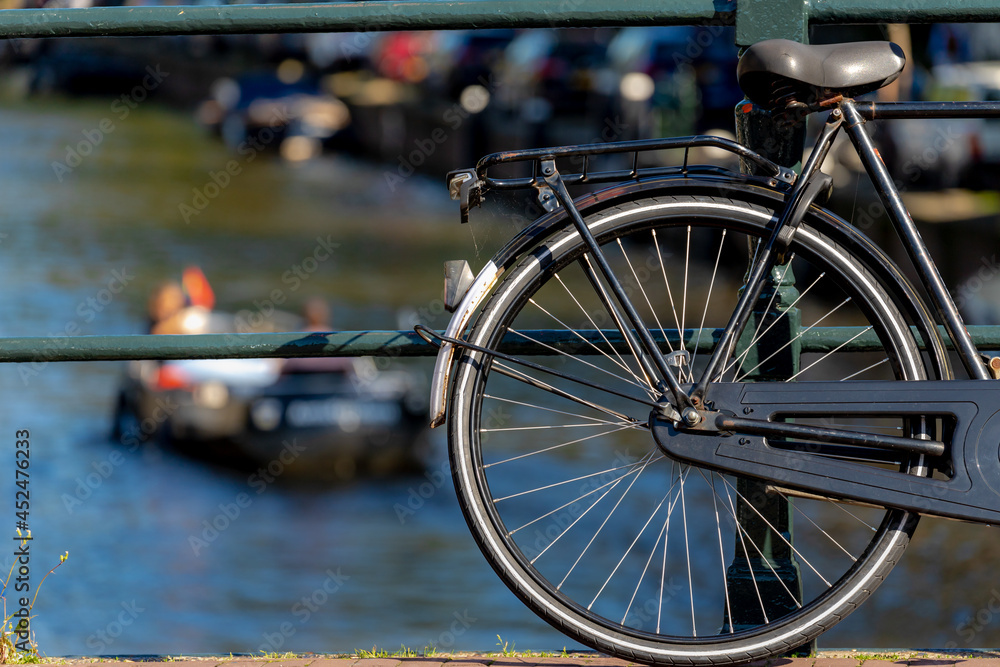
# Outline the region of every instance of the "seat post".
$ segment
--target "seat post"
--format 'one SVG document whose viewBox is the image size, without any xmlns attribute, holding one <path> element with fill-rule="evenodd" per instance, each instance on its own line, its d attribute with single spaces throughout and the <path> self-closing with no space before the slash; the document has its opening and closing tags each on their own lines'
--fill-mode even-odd
<svg viewBox="0 0 1000 667">
<path fill-rule="evenodd" d="M 769 494 L 765 483 L 739 478 L 737 482 L 738 497 L 737 520 L 741 528 L 737 533 L 734 560 L 727 569 L 727 584 L 731 609 L 724 621 L 724 632 L 730 627 L 735 631 L 775 619 L 795 609 L 795 602 L 789 598 L 788 591 L 794 592 L 801 604 L 802 588 L 799 566 L 792 550 L 770 532 L 778 529 L 791 544 L 793 536 L 792 503 L 779 494 Z M 799 364 L 799 345 L 785 343 L 796 340 L 800 322 L 797 310 L 792 305 L 797 295 L 791 265 L 775 267 L 744 332 L 737 343 L 737 355 L 747 348 L 755 330 L 767 330 L 769 322 L 778 321 L 756 345 L 761 349 L 781 350 L 747 380 L 777 380 L 789 378 L 797 372 Z M 782 166 L 799 170 L 805 143 L 805 115 L 776 117 L 745 99 L 735 109 L 735 125 L 737 141 Z M 745 537 L 761 545 L 760 558 L 747 557 L 741 541 Z M 816 649 L 814 641 L 790 651 L 790 655 L 810 654 Z M 741 167 L 744 173 L 755 174 L 757 166 L 743 160 Z M 755 248 L 748 247 L 748 272 Z M 790 37 L 803 40 L 802 34 Z M 754 368 L 757 363 L 748 363 L 747 367 Z M 756 325 L 765 320 L 763 328 Z M 759 537 L 771 537 L 757 542 Z"/>
</svg>

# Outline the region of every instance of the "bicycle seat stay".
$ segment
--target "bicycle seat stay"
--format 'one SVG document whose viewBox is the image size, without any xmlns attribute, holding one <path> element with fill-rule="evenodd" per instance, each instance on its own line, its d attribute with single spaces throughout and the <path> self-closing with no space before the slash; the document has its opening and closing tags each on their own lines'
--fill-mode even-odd
<svg viewBox="0 0 1000 667">
<path fill-rule="evenodd" d="M 737 72 L 740 86 L 751 101 L 766 109 L 779 109 L 795 103 L 812 104 L 840 95 L 852 97 L 882 88 L 897 79 L 905 64 L 905 56 L 900 46 L 890 42 L 875 41 L 821 45 L 809 45 L 782 39 L 760 41 L 749 48 L 740 59 Z"/>
</svg>

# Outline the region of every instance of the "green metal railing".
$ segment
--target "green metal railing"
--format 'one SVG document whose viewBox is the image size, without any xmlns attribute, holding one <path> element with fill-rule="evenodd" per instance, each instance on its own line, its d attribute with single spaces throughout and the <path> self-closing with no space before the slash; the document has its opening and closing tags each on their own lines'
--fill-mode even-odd
<svg viewBox="0 0 1000 667">
<path fill-rule="evenodd" d="M 79 36 L 148 36 L 157 35 L 463 29 L 507 27 L 581 27 L 647 25 L 711 24 L 736 26 L 738 43 L 747 44 L 769 37 L 801 38 L 809 24 L 975 22 L 1000 22 L 1000 4 L 993 0 L 923 0 L 919 3 L 901 3 L 890 0 L 635 0 L 615 4 L 602 0 L 411 0 L 402 2 L 382 1 L 204 7 L 112 7 L 69 9 L 29 9 L 0 11 L 0 38 Z"/>
<path fill-rule="evenodd" d="M 207 359 L 226 358 L 284 358 L 330 356 L 420 357 L 436 355 L 437 348 L 412 331 L 354 331 L 330 333 L 281 333 L 170 335 L 119 335 L 16 337 L 0 338 L 0 363 L 26 363 L 56 361 L 85 361 Z M 526 342 L 526 336 L 508 336 L 500 346 L 501 351 L 514 354 L 547 354 L 562 347 L 576 354 L 597 354 L 610 348 L 628 354 L 628 347 L 617 330 L 580 330 L 570 339 L 563 333 L 556 331 L 525 331 L 533 342 Z M 882 349 L 877 336 L 871 331 L 863 331 L 861 327 L 816 327 L 800 334 L 801 353 L 822 353 L 837 349 L 854 352 L 869 352 Z M 978 348 L 986 350 L 1000 349 L 1000 325 L 968 327 Z M 710 351 L 722 330 L 701 335 L 698 352 Z M 676 332 L 669 332 L 665 338 L 676 347 L 679 341 Z M 684 334 L 687 342 L 698 338 L 697 332 L 689 330 Z M 581 350 L 581 337 L 590 343 Z M 913 332 L 918 341 L 923 343 L 919 333 Z M 947 341 L 946 333 L 941 326 L 940 331 Z"/>
</svg>

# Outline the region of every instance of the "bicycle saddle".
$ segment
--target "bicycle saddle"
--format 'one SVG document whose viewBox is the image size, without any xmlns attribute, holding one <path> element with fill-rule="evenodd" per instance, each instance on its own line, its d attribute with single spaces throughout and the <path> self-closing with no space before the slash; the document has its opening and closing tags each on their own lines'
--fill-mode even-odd
<svg viewBox="0 0 1000 667">
<path fill-rule="evenodd" d="M 759 42 L 748 48 L 740 59 L 737 70 L 739 83 L 747 97 L 757 105 L 770 110 L 783 108 L 792 103 L 812 104 L 837 95 L 852 97 L 876 90 L 894 81 L 900 74 L 905 64 L 905 57 L 901 47 L 891 42 L 875 41 L 821 45 L 808 45 L 784 39 L 774 39 Z"/>
</svg>

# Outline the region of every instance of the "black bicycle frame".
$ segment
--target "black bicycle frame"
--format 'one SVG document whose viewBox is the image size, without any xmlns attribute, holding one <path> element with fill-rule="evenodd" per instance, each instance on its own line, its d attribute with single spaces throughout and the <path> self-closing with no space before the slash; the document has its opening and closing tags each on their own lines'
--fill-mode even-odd
<svg viewBox="0 0 1000 667">
<path fill-rule="evenodd" d="M 822 161 L 815 157 L 826 155 L 841 120 L 888 214 L 893 226 L 903 243 L 939 320 L 952 340 L 962 362 L 970 377 L 978 380 L 992 379 L 984 360 L 979 354 L 962 320 L 961 316 L 886 167 L 863 126 L 866 120 L 881 119 L 944 118 L 1000 118 L 1000 103 L 986 102 L 914 102 L 892 103 L 860 102 L 845 98 L 837 104 L 802 173 L 788 197 L 771 237 L 752 268 L 743 296 L 723 334 L 722 343 L 717 348 L 703 377 L 691 394 L 696 405 L 703 403 L 718 364 L 745 326 L 750 305 L 762 289 L 765 278 L 774 264 L 777 255 L 773 247 L 784 232 L 783 227 L 798 224 L 796 204 L 799 195 L 807 190 Z"/>
<path fill-rule="evenodd" d="M 987 380 L 991 377 L 966 328 L 956 305 L 942 279 L 932 258 L 902 200 L 894 183 L 870 138 L 863 128 L 863 121 L 877 119 L 943 118 L 1000 118 L 1000 103 L 982 102 L 951 102 L 857 103 L 851 100 L 845 100 L 840 103 L 845 119 L 845 128 L 874 185 L 896 231 L 903 243 L 938 316 L 952 340 L 966 370 L 973 379 Z"/>
</svg>

